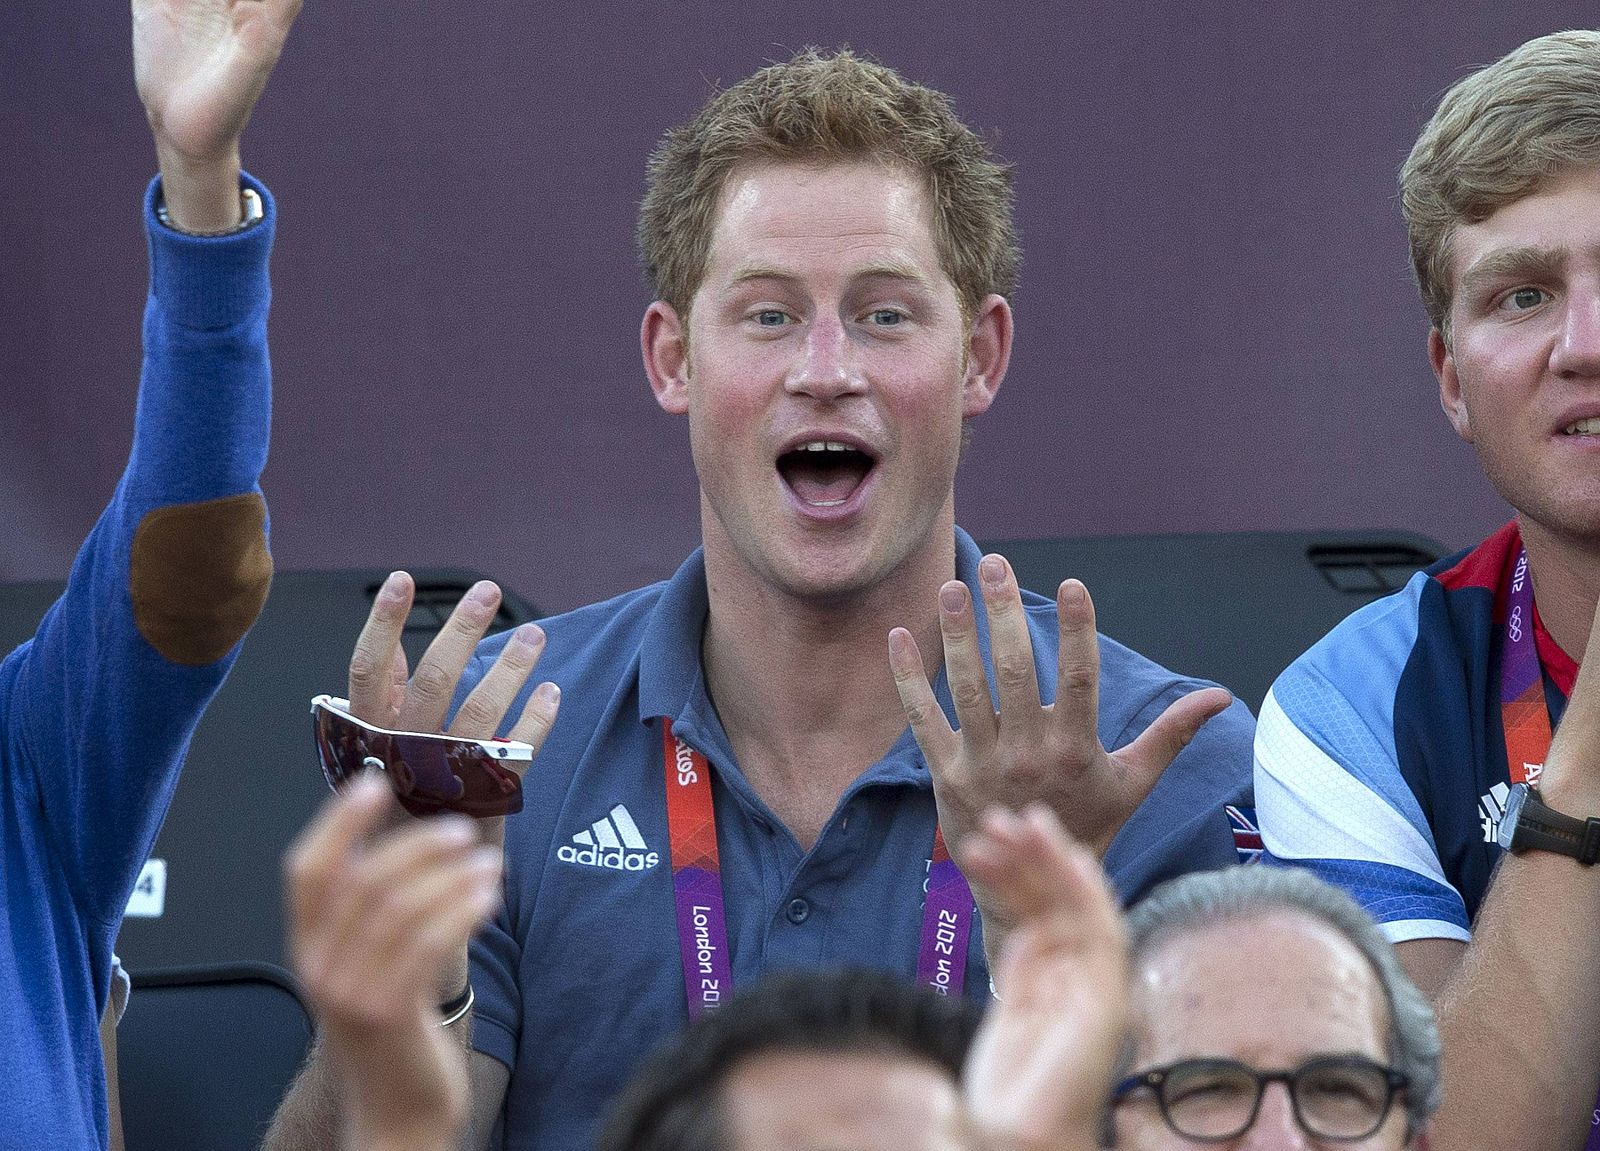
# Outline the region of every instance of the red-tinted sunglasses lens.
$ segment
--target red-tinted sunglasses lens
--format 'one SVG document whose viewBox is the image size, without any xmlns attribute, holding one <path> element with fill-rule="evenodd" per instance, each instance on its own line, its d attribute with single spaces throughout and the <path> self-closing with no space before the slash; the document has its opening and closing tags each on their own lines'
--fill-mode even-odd
<svg viewBox="0 0 1600 1151">
<path fill-rule="evenodd" d="M 480 818 L 520 812 L 523 804 L 520 778 L 477 743 L 436 736 L 373 732 L 351 722 L 330 707 L 320 706 L 314 710 L 318 753 L 329 784 L 337 789 L 372 766 L 381 764 L 401 805 L 413 815 L 429 815 L 449 810 Z"/>
<path fill-rule="evenodd" d="M 313 708 L 315 734 L 320 764 L 329 786 L 337 790 L 357 778 L 372 765 L 387 770 L 388 761 L 393 758 L 392 740 L 382 733 L 370 731 L 348 721 L 336 711 L 324 706 Z"/>
</svg>

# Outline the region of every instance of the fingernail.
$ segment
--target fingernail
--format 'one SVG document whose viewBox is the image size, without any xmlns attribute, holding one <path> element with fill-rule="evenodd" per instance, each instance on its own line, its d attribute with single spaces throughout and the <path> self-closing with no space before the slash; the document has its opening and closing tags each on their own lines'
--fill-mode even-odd
<svg viewBox="0 0 1600 1151">
<path fill-rule="evenodd" d="M 966 598 L 964 586 L 958 583 L 950 583 L 942 587 L 939 594 L 940 605 L 948 614 L 959 614 L 965 606 Z"/>
<path fill-rule="evenodd" d="M 987 555 L 981 560 L 979 567 L 981 579 L 986 586 L 997 587 L 1003 583 L 1005 578 L 1005 563 L 998 555 Z"/>
<path fill-rule="evenodd" d="M 384 580 L 379 590 L 379 597 L 385 600 L 393 601 L 402 597 L 401 588 L 404 572 L 397 570 L 391 572 Z"/>
<path fill-rule="evenodd" d="M 470 589 L 466 598 L 474 604 L 487 605 L 495 600 L 498 590 L 495 584 L 490 581 L 484 580 L 477 583 Z"/>
<path fill-rule="evenodd" d="M 543 646 L 545 640 L 545 636 L 541 628 L 535 623 L 527 623 L 517 627 L 514 631 L 512 641 L 528 649 L 537 649 Z"/>
<path fill-rule="evenodd" d="M 906 656 L 909 652 L 909 632 L 902 628 L 896 628 L 891 630 L 888 637 L 888 644 L 891 655 L 898 656 Z"/>
<path fill-rule="evenodd" d="M 498 904 L 501 888 L 502 867 L 500 858 L 481 858 L 475 855 L 471 861 L 473 886 L 477 889 L 476 893 L 486 908 L 492 908 Z"/>
<path fill-rule="evenodd" d="M 552 682 L 544 682 L 537 686 L 534 694 L 544 705 L 554 705 L 559 701 L 561 693 L 559 687 Z"/>
<path fill-rule="evenodd" d="M 479 910 L 486 916 L 492 915 L 499 905 L 501 898 L 500 875 L 489 871 L 480 871 L 471 896 Z"/>
<path fill-rule="evenodd" d="M 1086 594 L 1086 590 L 1083 584 L 1075 579 L 1069 579 L 1064 583 L 1063 594 L 1066 601 L 1072 603 L 1080 602 Z"/>
</svg>

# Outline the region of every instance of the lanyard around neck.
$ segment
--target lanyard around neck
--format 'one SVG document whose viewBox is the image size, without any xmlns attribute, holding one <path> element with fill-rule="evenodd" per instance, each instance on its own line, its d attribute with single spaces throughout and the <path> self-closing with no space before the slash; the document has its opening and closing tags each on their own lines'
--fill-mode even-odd
<svg viewBox="0 0 1600 1151">
<path fill-rule="evenodd" d="M 691 1021 L 721 1005 L 732 992 L 731 964 L 709 766 L 705 756 L 674 735 L 670 721 L 663 720 L 663 756 L 669 831 L 669 848 L 686 997 Z M 944 994 L 963 994 L 968 946 L 976 906 L 967 883 L 952 859 L 941 832 L 936 826 L 928 874 L 918 957 L 917 982 Z"/>
<path fill-rule="evenodd" d="M 1542 667 L 1535 640 L 1534 605 L 1526 549 L 1519 545 L 1509 587 L 1500 666 L 1500 692 L 1503 726 L 1510 782 L 1537 785 L 1552 741 L 1552 728 L 1544 689 Z"/>
</svg>

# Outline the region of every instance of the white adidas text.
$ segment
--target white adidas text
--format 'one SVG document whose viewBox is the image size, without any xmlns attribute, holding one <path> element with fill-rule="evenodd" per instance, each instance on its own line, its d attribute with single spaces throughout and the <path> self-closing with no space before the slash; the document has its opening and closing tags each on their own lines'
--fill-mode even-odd
<svg viewBox="0 0 1600 1151">
<path fill-rule="evenodd" d="M 659 854 L 649 849 L 625 805 L 617 803 L 606 816 L 594 822 L 590 829 L 574 834 L 571 844 L 562 844 L 557 851 L 558 859 L 564 862 L 626 872 L 641 872 L 655 867 L 660 861 Z"/>
<path fill-rule="evenodd" d="M 657 852 L 625 852 L 618 849 L 604 850 L 593 847 L 577 848 L 563 844 L 558 850 L 558 858 L 564 862 L 600 867 L 614 870 L 636 872 L 647 870 L 657 865 L 661 859 Z"/>
</svg>

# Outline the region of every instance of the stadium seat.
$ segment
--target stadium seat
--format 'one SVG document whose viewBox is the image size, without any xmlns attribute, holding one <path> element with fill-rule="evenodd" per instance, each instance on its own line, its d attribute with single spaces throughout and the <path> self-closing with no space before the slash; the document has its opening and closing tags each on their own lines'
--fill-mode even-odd
<svg viewBox="0 0 1600 1151">
<path fill-rule="evenodd" d="M 1099 630 L 1172 669 L 1222 683 L 1257 711 L 1277 673 L 1354 609 L 1402 586 L 1415 571 L 1446 554 L 1442 543 L 1407 532 L 1363 532 L 1258 532 L 986 541 L 981 547 L 1008 556 L 1022 586 L 1052 598 L 1061 580 L 1075 576 L 1087 586 L 1094 600 Z"/>
<path fill-rule="evenodd" d="M 247 1151 L 258 1147 L 277 1106 L 306 1055 L 313 1035 L 312 1021 L 285 972 L 267 963 L 208 966 L 132 972 L 134 990 L 118 1030 L 118 1065 L 125 1148 L 129 1151 Z"/>
</svg>

